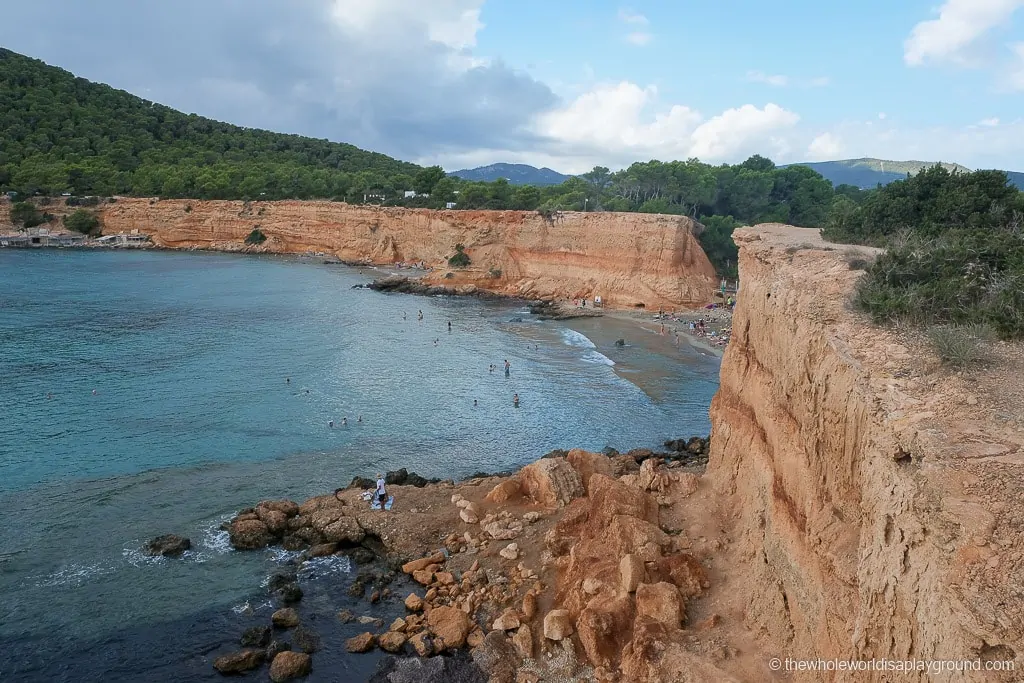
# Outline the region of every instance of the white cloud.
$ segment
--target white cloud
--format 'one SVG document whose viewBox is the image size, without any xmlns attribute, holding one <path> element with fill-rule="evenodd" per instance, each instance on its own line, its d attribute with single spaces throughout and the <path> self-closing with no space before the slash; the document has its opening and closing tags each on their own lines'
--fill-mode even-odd
<svg viewBox="0 0 1024 683">
<path fill-rule="evenodd" d="M 840 139 L 831 133 L 826 132 L 814 138 L 811 142 L 807 150 L 808 160 L 815 161 L 836 160 L 842 153 L 843 146 Z"/>
<path fill-rule="evenodd" d="M 484 0 L 434 0 L 430 2 L 420 2 L 416 0 L 374 0 L 370 3 L 363 0 L 332 0 L 332 16 L 339 26 L 362 33 L 381 33 L 389 24 L 397 26 L 413 23 L 425 26 L 429 39 L 457 50 L 469 48 L 476 45 L 476 34 L 484 27 L 479 19 Z"/>
<path fill-rule="evenodd" d="M 632 32 L 626 35 L 627 42 L 639 46 L 644 46 L 650 43 L 653 38 L 652 34 L 645 32 Z"/>
<path fill-rule="evenodd" d="M 988 118 L 979 121 L 978 125 L 988 127 L 994 127 L 999 125 L 1001 119 L 994 117 Z"/>
<path fill-rule="evenodd" d="M 754 82 L 759 82 L 778 87 L 785 87 L 789 82 L 788 76 L 780 75 L 771 75 L 763 73 L 762 71 L 747 71 L 747 80 Z"/>
<path fill-rule="evenodd" d="M 649 21 L 646 16 L 631 9 L 627 8 L 620 8 L 618 12 L 618 19 L 624 23 L 638 25 L 647 25 Z"/>
<path fill-rule="evenodd" d="M 941 63 L 967 64 L 971 62 L 969 51 L 983 35 L 1007 21 L 1015 11 L 1024 5 L 1024 0 L 947 0 L 939 9 L 939 18 L 919 22 L 904 43 L 904 61 L 911 66 L 921 66 L 928 62 Z"/>
</svg>

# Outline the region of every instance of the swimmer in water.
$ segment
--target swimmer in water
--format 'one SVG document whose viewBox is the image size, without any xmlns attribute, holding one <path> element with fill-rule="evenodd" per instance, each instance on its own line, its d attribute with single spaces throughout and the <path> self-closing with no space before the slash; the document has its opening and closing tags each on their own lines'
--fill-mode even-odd
<svg viewBox="0 0 1024 683">
<path fill-rule="evenodd" d="M 362 423 L 362 418 L 360 414 L 357 419 L 358 424 L 359 423 Z"/>
<path fill-rule="evenodd" d="M 510 365 L 509 361 L 505 358 L 504 365 L 504 370 L 505 376 L 509 376 L 510 374 Z"/>
<path fill-rule="evenodd" d="M 342 426 L 347 426 L 347 417 L 343 417 L 342 420 Z"/>
<path fill-rule="evenodd" d="M 92 395 L 97 395 L 97 392 L 94 388 L 92 391 Z"/>
<path fill-rule="evenodd" d="M 422 310 L 418 310 L 418 320 L 422 321 L 423 319 L 423 315 Z"/>
<path fill-rule="evenodd" d="M 514 408 L 515 407 L 519 408 L 519 398 L 517 393 L 515 393 L 513 399 Z"/>
<path fill-rule="evenodd" d="M 452 325 L 450 320 L 449 322 L 448 320 L 447 325 L 449 333 L 451 333 L 452 329 Z"/>
<path fill-rule="evenodd" d="M 332 420 L 330 420 L 329 423 L 328 422 L 330 428 L 333 428 L 334 426 L 334 421 Z"/>
<path fill-rule="evenodd" d="M 478 403 L 477 399 L 474 399 L 473 404 L 475 408 L 478 404 Z"/>
<path fill-rule="evenodd" d="M 309 389 L 306 389 L 305 392 L 307 394 L 311 393 L 310 392 Z"/>
<path fill-rule="evenodd" d="M 47 392 L 47 399 L 49 400 L 53 398 L 52 393 Z"/>
<path fill-rule="evenodd" d="M 406 312 L 403 311 L 403 321 L 405 321 L 407 320 L 407 316 Z"/>
<path fill-rule="evenodd" d="M 439 339 L 435 339 L 433 343 L 435 347 L 438 346 Z"/>
<path fill-rule="evenodd" d="M 290 384 L 290 378 L 286 378 L 286 384 Z"/>
</svg>

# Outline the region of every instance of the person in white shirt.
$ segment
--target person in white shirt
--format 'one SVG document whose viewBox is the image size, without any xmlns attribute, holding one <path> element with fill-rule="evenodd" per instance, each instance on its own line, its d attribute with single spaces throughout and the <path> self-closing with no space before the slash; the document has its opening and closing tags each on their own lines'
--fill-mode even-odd
<svg viewBox="0 0 1024 683">
<path fill-rule="evenodd" d="M 379 501 L 381 510 L 384 511 L 388 496 L 386 490 L 384 477 L 379 472 L 376 484 L 376 495 Z"/>
</svg>

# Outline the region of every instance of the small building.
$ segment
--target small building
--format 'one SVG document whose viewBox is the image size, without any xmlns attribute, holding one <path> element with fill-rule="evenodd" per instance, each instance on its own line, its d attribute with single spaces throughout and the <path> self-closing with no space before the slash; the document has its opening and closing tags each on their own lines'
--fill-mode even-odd
<svg viewBox="0 0 1024 683">
<path fill-rule="evenodd" d="M 458 203 L 454 202 L 446 202 L 446 209 L 455 209 Z"/>
<path fill-rule="evenodd" d="M 403 192 L 405 200 L 406 199 L 416 198 L 417 194 L 414 190 L 407 190 Z"/>
</svg>

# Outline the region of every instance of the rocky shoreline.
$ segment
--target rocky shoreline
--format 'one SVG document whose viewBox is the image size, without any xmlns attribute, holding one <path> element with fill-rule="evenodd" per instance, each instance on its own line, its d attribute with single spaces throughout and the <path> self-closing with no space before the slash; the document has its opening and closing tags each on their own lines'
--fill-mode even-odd
<svg viewBox="0 0 1024 683">
<path fill-rule="evenodd" d="M 664 453 L 641 448 L 626 452 L 554 451 L 512 475 L 479 475 L 460 482 L 431 480 L 402 471 L 387 473 L 396 508 L 387 513 L 370 509 L 361 492 L 374 482 L 356 477 L 349 487 L 302 502 L 266 500 L 238 513 L 225 527 L 235 550 L 252 550 L 272 545 L 301 552 L 296 566 L 273 574 L 266 585 L 277 608 L 269 622 L 247 629 L 238 642 L 244 647 L 217 657 L 213 666 L 223 674 L 242 673 L 270 663 L 270 679 L 278 683 L 308 675 L 315 651 L 341 643 L 324 643 L 295 608 L 304 597 L 295 569 L 317 558 L 342 554 L 359 569 L 346 589 L 349 596 L 365 601 L 368 611 L 391 603 L 404 609 L 404 615 L 389 621 L 345 610 L 334 618 L 367 627 L 342 645 L 350 654 L 379 649 L 389 654 L 372 680 L 533 682 L 544 680 L 654 681 L 660 673 L 645 654 L 651 647 L 685 648 L 686 603 L 702 594 L 709 585 L 708 573 L 667 512 L 697 489 L 710 440 L 696 437 L 666 442 Z M 414 586 L 406 595 L 399 585 Z"/>
</svg>

